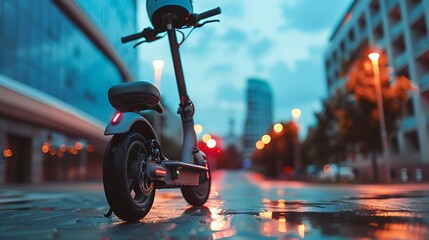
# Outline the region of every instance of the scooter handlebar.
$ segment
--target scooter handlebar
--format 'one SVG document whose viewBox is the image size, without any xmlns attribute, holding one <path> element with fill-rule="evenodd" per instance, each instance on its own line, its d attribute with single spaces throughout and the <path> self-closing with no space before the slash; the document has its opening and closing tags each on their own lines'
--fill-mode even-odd
<svg viewBox="0 0 429 240">
<path fill-rule="evenodd" d="M 132 34 L 121 38 L 121 41 L 123 44 L 128 42 L 142 38 L 144 38 L 149 42 L 153 41 L 158 39 L 157 34 L 167 30 L 163 28 L 158 29 L 146 28 L 141 32 Z M 218 7 L 199 14 L 192 14 L 193 18 L 190 19 L 188 23 L 191 23 L 190 26 L 192 26 L 196 25 L 199 21 L 216 15 L 221 14 L 221 9 L 222 8 Z"/>
<path fill-rule="evenodd" d="M 139 39 L 143 37 L 144 37 L 144 36 L 143 32 L 139 32 L 139 33 L 132 34 L 127 36 L 122 37 L 121 40 L 121 41 L 123 44 L 131 41 Z"/>
<path fill-rule="evenodd" d="M 195 17 L 197 21 L 197 22 L 204 19 L 220 14 L 221 14 L 221 8 L 219 7 L 212 9 L 202 13 L 198 14 L 197 13 Z"/>
</svg>

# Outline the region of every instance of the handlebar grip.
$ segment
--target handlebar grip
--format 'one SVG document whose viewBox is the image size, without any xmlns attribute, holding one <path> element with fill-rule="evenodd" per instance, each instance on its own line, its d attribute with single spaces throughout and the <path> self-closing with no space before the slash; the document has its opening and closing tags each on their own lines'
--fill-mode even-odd
<svg viewBox="0 0 429 240">
<path fill-rule="evenodd" d="M 141 33 L 137 33 L 126 36 L 121 38 L 121 42 L 124 43 L 125 43 L 138 39 L 143 37 L 143 32 L 139 32 Z"/>
<path fill-rule="evenodd" d="M 221 14 L 221 8 L 219 7 L 212 9 L 208 11 L 198 14 L 197 14 L 196 18 L 197 22 L 203 19 L 205 19 L 216 15 Z"/>
</svg>

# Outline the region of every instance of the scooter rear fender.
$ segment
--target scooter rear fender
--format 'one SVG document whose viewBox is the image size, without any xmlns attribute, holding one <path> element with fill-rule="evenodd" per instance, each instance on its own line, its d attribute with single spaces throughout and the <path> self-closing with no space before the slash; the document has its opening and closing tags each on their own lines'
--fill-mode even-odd
<svg viewBox="0 0 429 240">
<path fill-rule="evenodd" d="M 104 132 L 104 135 L 112 135 L 126 133 L 131 131 L 135 131 L 141 134 L 147 138 L 155 139 L 158 140 L 155 132 L 149 121 L 139 114 L 134 112 L 123 112 L 120 120 L 115 125 L 110 121 Z"/>
</svg>

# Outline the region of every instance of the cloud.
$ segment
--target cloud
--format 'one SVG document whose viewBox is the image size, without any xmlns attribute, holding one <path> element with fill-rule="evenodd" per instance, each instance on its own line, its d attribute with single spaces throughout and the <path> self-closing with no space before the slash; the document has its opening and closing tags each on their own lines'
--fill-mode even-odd
<svg viewBox="0 0 429 240">
<path fill-rule="evenodd" d="M 274 44 L 273 40 L 266 38 L 260 40 L 259 41 L 253 42 L 250 44 L 249 45 L 249 55 L 256 60 L 261 58 L 267 54 L 272 48 Z"/>
<path fill-rule="evenodd" d="M 337 0 L 330 0 L 328 5 L 328 1 L 312 0 L 302 0 L 294 4 L 285 4 L 285 3 L 281 6 L 283 18 L 286 23 L 280 30 L 295 29 L 307 32 L 318 31 L 325 29 L 331 29 L 335 27 L 335 23 L 339 22 L 339 17 L 344 13 L 344 9 L 349 6 L 351 1 Z"/>
<path fill-rule="evenodd" d="M 227 1 L 227 2 L 222 4 L 221 9 L 222 7 L 222 15 L 228 18 L 235 19 L 242 19 L 244 15 L 244 10 L 243 12 L 244 6 L 244 2 L 240 1 Z"/>
<path fill-rule="evenodd" d="M 217 87 L 217 91 L 216 98 L 217 98 L 219 102 L 225 102 L 225 103 L 233 105 L 237 103 L 242 103 L 244 100 L 244 91 L 230 84 L 223 83 L 223 84 Z"/>
<path fill-rule="evenodd" d="M 235 43 L 242 43 L 247 40 L 247 33 L 237 28 L 231 28 L 227 30 L 227 31 L 222 37 L 223 40 L 226 40 Z"/>
<path fill-rule="evenodd" d="M 289 117 L 290 110 L 286 109 L 301 108 L 307 106 L 313 106 L 315 102 L 319 102 L 326 94 L 326 85 L 322 59 L 320 57 L 311 59 L 297 61 L 294 68 L 289 67 L 285 62 L 277 62 L 271 69 L 271 74 L 270 78 L 274 92 L 275 106 L 276 109 L 280 109 L 278 117 L 282 118 Z M 316 48 L 310 52 L 320 51 L 320 49 Z M 306 111 L 313 111 L 311 110 L 302 109 Z"/>
</svg>

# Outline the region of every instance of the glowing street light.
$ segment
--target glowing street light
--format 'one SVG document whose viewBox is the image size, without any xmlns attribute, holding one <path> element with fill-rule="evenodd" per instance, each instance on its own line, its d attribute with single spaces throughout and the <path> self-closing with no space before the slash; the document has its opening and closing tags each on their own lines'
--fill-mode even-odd
<svg viewBox="0 0 429 240">
<path fill-rule="evenodd" d="M 368 56 L 371 61 L 373 67 L 374 75 L 375 87 L 377 98 L 377 104 L 379 115 L 380 132 L 381 136 L 383 156 L 386 170 L 386 178 L 387 182 L 390 182 L 390 168 L 389 163 L 387 157 L 388 145 L 387 138 L 387 134 L 385 122 L 384 109 L 382 97 L 381 87 L 381 83 L 379 65 L 379 61 L 380 54 L 375 52 L 371 52 Z"/>
<path fill-rule="evenodd" d="M 206 144 L 207 144 L 207 147 L 211 149 L 215 148 L 217 144 L 216 140 L 214 139 L 209 139 Z"/>
<path fill-rule="evenodd" d="M 294 141 L 294 159 L 295 171 L 298 175 L 301 167 L 300 153 L 299 138 L 298 130 L 299 132 L 298 121 L 302 113 L 300 109 L 294 108 L 291 112 L 293 119 L 298 128 L 297 129 L 296 138 Z"/>
<path fill-rule="evenodd" d="M 194 130 L 196 134 L 198 134 L 202 133 L 203 129 L 203 126 L 199 124 L 195 124 L 197 125 L 194 125 Z"/>
<path fill-rule="evenodd" d="M 296 108 L 291 111 L 292 116 L 295 120 L 299 119 L 299 118 L 301 115 L 301 111 L 300 109 L 296 109 Z"/>
<path fill-rule="evenodd" d="M 261 139 L 261 141 L 265 144 L 269 144 L 271 141 L 271 136 L 267 134 L 265 134 Z"/>
<path fill-rule="evenodd" d="M 261 141 L 263 140 L 260 140 L 256 142 L 256 147 L 258 150 L 262 150 L 265 146 L 265 144 Z"/>
<path fill-rule="evenodd" d="M 280 133 L 283 129 L 283 125 L 280 123 L 278 123 L 274 125 L 273 128 L 276 133 Z"/>
<path fill-rule="evenodd" d="M 154 84 L 156 88 L 160 91 L 161 91 L 161 80 L 162 72 L 164 64 L 164 61 L 160 60 L 155 60 L 153 61 L 154 73 Z M 159 135 L 157 136 L 161 136 L 161 127 L 162 129 L 161 122 L 161 115 L 159 114 L 155 114 L 153 115 L 154 119 L 154 126 L 155 132 Z M 161 139 L 160 137 L 159 142 Z"/>
<path fill-rule="evenodd" d="M 211 139 L 212 139 L 211 135 L 209 134 L 205 134 L 204 136 L 203 134 L 202 140 L 205 144 L 206 143 Z"/>
<path fill-rule="evenodd" d="M 160 60 L 154 60 L 153 63 L 154 71 L 155 85 L 158 89 L 160 92 L 161 88 L 161 80 L 162 72 L 164 64 L 164 61 Z"/>
</svg>

